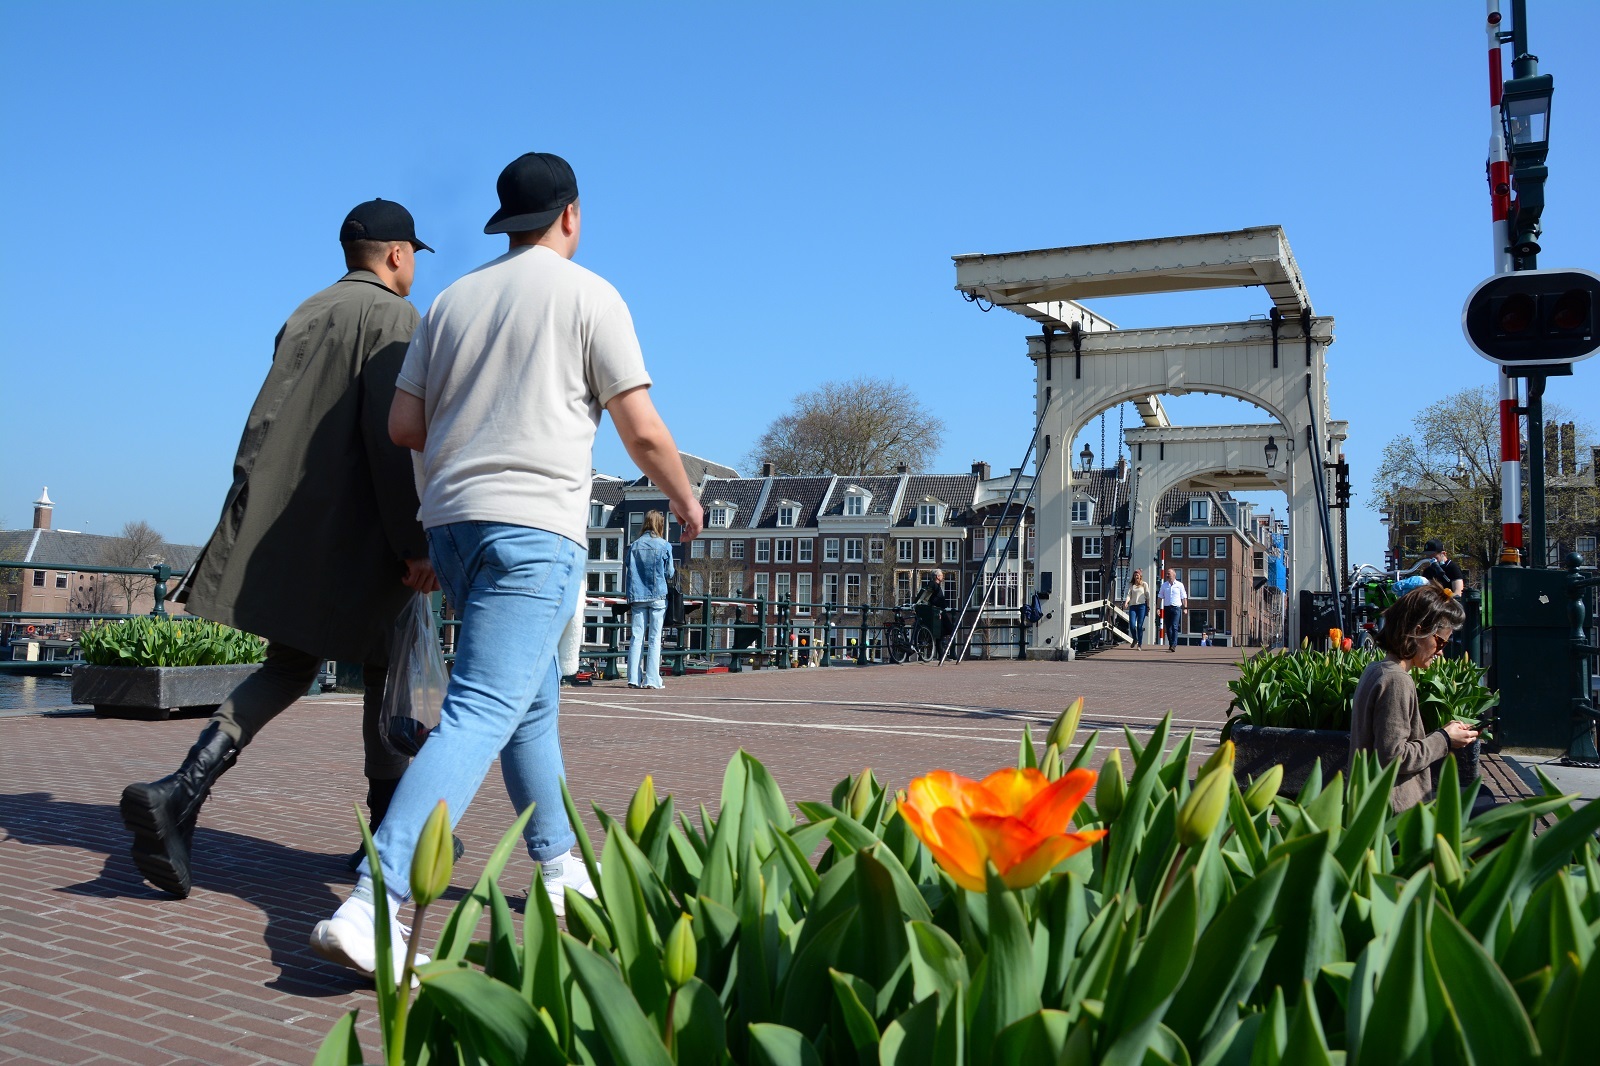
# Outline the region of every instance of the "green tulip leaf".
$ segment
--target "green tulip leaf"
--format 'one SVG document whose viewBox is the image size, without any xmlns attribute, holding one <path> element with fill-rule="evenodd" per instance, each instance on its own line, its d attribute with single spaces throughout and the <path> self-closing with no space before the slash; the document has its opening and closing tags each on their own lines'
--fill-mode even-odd
<svg viewBox="0 0 1600 1066">
<path fill-rule="evenodd" d="M 753 1066 L 822 1066 L 822 1061 L 816 1050 L 800 1031 L 784 1026 L 770 1023 L 757 1023 L 749 1025 L 750 1043 L 750 1061 Z"/>
<path fill-rule="evenodd" d="M 581 990 L 593 1014 L 598 1032 L 615 1061 L 633 1066 L 668 1066 L 672 1061 L 662 1042 L 659 1030 L 654 1027 L 631 993 L 622 976 L 610 962 L 571 936 L 563 933 L 562 944 L 575 982 Z"/>
</svg>

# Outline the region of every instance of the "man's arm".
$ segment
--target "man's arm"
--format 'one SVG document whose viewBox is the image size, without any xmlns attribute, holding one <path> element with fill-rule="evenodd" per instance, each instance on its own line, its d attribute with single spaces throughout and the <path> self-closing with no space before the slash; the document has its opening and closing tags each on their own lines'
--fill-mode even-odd
<svg viewBox="0 0 1600 1066">
<path fill-rule="evenodd" d="M 702 506 L 694 496 L 672 436 L 656 410 L 644 385 L 616 395 L 605 405 L 630 456 L 646 476 L 667 494 L 670 508 L 680 521 L 680 542 L 689 542 L 701 532 L 703 518 Z"/>
<path fill-rule="evenodd" d="M 425 406 L 422 399 L 396 388 L 388 415 L 388 434 L 394 444 L 420 453 L 425 449 L 426 439 Z"/>
</svg>

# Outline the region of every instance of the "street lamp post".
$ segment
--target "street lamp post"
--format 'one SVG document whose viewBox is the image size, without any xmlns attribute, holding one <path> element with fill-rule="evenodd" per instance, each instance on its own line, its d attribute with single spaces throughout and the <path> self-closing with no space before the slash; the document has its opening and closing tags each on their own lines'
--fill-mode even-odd
<svg viewBox="0 0 1600 1066">
<path fill-rule="evenodd" d="M 1087 441 L 1079 455 L 1082 472 L 1086 475 L 1090 472 L 1094 461 L 1094 453 Z"/>
</svg>

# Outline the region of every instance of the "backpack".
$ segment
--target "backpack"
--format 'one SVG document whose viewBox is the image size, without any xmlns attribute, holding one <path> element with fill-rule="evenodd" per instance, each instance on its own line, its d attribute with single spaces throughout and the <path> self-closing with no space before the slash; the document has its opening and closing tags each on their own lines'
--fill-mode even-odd
<svg viewBox="0 0 1600 1066">
<path fill-rule="evenodd" d="M 1027 604 L 1023 606 L 1021 613 L 1023 623 L 1030 625 L 1037 624 L 1044 616 L 1041 601 L 1039 594 L 1035 593 Z"/>
</svg>

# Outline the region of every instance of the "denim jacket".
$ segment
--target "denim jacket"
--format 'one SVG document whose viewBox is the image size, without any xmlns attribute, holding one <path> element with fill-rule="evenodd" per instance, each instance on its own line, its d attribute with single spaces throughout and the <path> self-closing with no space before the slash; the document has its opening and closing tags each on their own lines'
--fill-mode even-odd
<svg viewBox="0 0 1600 1066">
<path fill-rule="evenodd" d="M 647 532 L 629 547 L 625 578 L 626 595 L 629 603 L 642 603 L 665 599 L 667 595 L 667 582 L 675 573 L 671 547 L 667 541 Z"/>
</svg>

